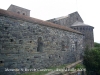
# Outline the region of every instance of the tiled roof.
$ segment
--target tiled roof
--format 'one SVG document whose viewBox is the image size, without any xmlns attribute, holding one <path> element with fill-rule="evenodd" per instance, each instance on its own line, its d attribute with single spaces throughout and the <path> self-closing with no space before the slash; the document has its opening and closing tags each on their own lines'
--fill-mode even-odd
<svg viewBox="0 0 100 75">
<path fill-rule="evenodd" d="M 71 29 L 71 28 L 60 25 L 49 22 L 37 19 L 30 17 L 22 15 L 5 10 L 1 9 L 0 10 L 0 16 L 4 16 L 11 17 L 11 18 L 18 19 L 30 22 L 35 23 L 42 25 L 51 27 L 60 29 L 65 30 L 71 32 L 78 33 L 79 34 L 83 34 L 81 32 Z"/>
<path fill-rule="evenodd" d="M 88 25 L 78 21 L 77 21 L 72 25 L 70 26 L 86 26 L 93 27 L 89 25 Z"/>
</svg>

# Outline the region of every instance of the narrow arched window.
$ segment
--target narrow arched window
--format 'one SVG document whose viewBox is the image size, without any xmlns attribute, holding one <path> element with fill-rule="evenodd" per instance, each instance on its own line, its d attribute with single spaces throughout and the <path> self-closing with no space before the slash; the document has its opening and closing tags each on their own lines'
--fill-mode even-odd
<svg viewBox="0 0 100 75">
<path fill-rule="evenodd" d="M 37 52 L 42 52 L 43 50 L 43 44 L 42 37 L 39 37 L 37 41 L 38 45 L 37 48 Z"/>
</svg>

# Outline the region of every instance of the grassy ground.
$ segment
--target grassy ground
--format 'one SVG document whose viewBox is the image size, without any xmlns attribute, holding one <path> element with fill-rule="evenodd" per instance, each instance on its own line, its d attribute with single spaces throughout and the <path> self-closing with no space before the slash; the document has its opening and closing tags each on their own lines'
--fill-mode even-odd
<svg viewBox="0 0 100 75">
<path fill-rule="evenodd" d="M 44 75 L 50 72 L 51 71 L 38 71 L 34 72 L 29 72 L 21 74 L 17 74 L 20 75 Z M 57 69 L 63 69 L 69 64 L 65 64 L 58 66 L 53 66 L 46 69 L 51 70 L 53 71 Z"/>
<path fill-rule="evenodd" d="M 45 74 L 49 72 L 47 71 L 38 71 L 36 72 L 29 72 L 22 74 L 17 74 L 20 75 L 45 75 Z"/>
</svg>

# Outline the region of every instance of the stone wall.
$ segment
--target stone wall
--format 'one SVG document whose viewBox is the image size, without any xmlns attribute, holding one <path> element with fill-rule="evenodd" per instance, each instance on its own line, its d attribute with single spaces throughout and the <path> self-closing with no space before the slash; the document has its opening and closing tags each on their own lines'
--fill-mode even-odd
<svg viewBox="0 0 100 75">
<path fill-rule="evenodd" d="M 86 48 L 88 46 L 91 50 L 94 46 L 94 38 L 93 31 L 94 27 L 88 25 L 80 26 L 82 25 L 78 26 L 72 26 L 71 28 L 75 29 L 75 30 L 79 31 L 84 34 L 84 48 Z"/>
<path fill-rule="evenodd" d="M 73 31 L 69 31 L 58 28 L 52 27 L 53 25 L 53 23 L 51 27 L 47 25 L 48 26 L 38 23 L 34 23 L 35 21 L 33 20 L 34 22 L 30 22 L 25 20 L 16 18 L 18 16 L 12 15 L 12 16 L 6 13 L 9 13 L 5 11 L 6 15 L 5 14 L 0 12 L 0 75 L 2 72 L 2 75 L 13 75 L 17 73 L 13 72 L 15 73 L 11 72 L 5 72 L 5 68 L 13 69 L 30 68 L 46 68 L 52 66 L 59 65 L 67 63 L 76 62 L 74 61 L 80 60 L 81 56 L 82 56 L 83 48 L 83 35 L 80 33 Z M 27 17 L 21 16 L 25 19 Z M 45 23 L 45 21 L 41 21 L 44 23 Z M 59 28 L 59 25 L 58 26 Z"/>
</svg>

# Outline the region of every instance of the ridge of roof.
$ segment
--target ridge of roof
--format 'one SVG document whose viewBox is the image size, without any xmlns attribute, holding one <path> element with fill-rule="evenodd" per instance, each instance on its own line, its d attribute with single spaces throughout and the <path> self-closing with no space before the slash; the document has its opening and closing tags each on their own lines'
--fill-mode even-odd
<svg viewBox="0 0 100 75">
<path fill-rule="evenodd" d="M 30 22 L 34 23 L 38 23 L 38 24 L 46 26 L 55 28 L 68 31 L 70 32 L 79 33 L 77 34 L 82 34 L 82 33 L 71 28 L 64 26 L 52 23 L 52 22 L 45 21 L 34 18 L 23 15 L 22 15 L 5 10 L 1 9 L 0 10 L 0 16 L 4 16 L 11 17 L 11 18 L 18 19 Z"/>
<path fill-rule="evenodd" d="M 75 13 L 79 14 L 78 11 L 75 11 L 73 12 L 67 15 L 75 14 Z"/>
<path fill-rule="evenodd" d="M 65 19 L 63 18 L 68 18 L 68 14 L 67 16 L 57 17 L 59 18 L 53 18 L 56 20 Z"/>
</svg>

